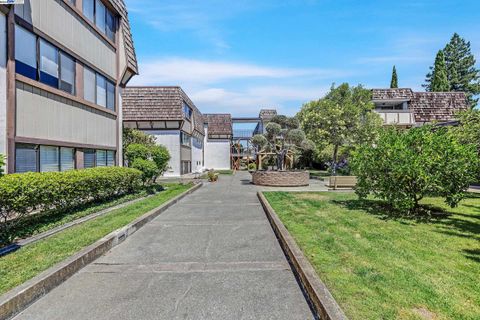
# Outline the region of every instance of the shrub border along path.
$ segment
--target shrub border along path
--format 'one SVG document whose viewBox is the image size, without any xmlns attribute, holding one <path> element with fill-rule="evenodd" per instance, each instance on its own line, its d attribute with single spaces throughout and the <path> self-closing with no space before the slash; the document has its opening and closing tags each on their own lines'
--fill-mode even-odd
<svg viewBox="0 0 480 320">
<path fill-rule="evenodd" d="M 8 319 L 20 312 L 44 295 L 65 281 L 82 268 L 95 260 L 109 250 L 121 243 L 135 232 L 186 196 L 200 188 L 203 185 L 200 183 L 195 185 L 191 188 L 160 206 L 146 213 L 127 225 L 119 229 L 112 232 L 106 236 L 72 256 L 50 268 L 0 297 L 0 319 Z"/>
<path fill-rule="evenodd" d="M 263 193 L 259 191 L 257 195 L 260 201 L 268 219 L 292 267 L 292 269 L 297 277 L 315 312 L 319 319 L 334 320 L 346 320 L 348 319 L 325 285 L 318 276 L 315 270 L 296 243 L 274 210 L 268 202 Z"/>
</svg>

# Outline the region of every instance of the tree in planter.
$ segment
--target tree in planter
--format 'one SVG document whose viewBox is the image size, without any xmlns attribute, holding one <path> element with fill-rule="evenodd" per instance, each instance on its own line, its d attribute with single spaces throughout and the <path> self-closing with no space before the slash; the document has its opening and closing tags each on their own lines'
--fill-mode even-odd
<svg viewBox="0 0 480 320">
<path fill-rule="evenodd" d="M 284 116 L 275 116 L 265 127 L 266 134 L 258 134 L 253 137 L 251 141 L 256 148 L 276 155 L 275 156 L 277 170 L 286 170 L 286 158 L 289 152 L 299 155 L 303 152 L 307 152 L 307 149 L 314 144 L 307 140 L 305 134 L 299 127 L 299 123 L 297 119 Z"/>
<path fill-rule="evenodd" d="M 360 198 L 365 198 L 370 194 L 387 202 L 396 209 L 405 213 L 415 214 L 420 211 L 420 201 L 427 195 L 434 195 L 443 197 L 448 205 L 455 207 L 464 196 L 471 182 L 475 179 L 479 164 L 475 145 L 461 143 L 455 134 L 446 128 L 434 128 L 429 126 L 407 130 L 385 129 L 376 144 L 363 144 L 355 151 L 351 162 L 352 168 L 358 179 L 356 191 Z"/>
<path fill-rule="evenodd" d="M 332 151 L 331 158 L 331 164 L 332 174 L 336 176 L 339 154 L 340 150 L 346 153 L 351 149 L 354 149 L 355 145 L 363 143 L 374 143 L 378 136 L 378 132 L 382 126 L 383 122 L 379 115 L 371 111 L 375 108 L 371 100 L 371 92 L 361 86 L 351 87 L 345 83 L 338 87 L 332 86 L 331 91 L 323 98 L 317 101 L 313 101 L 305 104 L 297 116 L 300 121 L 302 127 L 308 138 L 314 142 L 318 149 L 326 148 L 330 146 Z"/>
</svg>

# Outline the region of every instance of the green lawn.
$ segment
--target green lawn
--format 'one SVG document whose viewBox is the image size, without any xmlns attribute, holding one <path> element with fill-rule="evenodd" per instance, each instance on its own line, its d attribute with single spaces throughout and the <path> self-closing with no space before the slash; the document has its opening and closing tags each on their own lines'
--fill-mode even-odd
<svg viewBox="0 0 480 320">
<path fill-rule="evenodd" d="M 6 256 L 0 258 L 0 295 L 30 279 L 45 270 L 105 236 L 111 232 L 126 225 L 147 212 L 157 207 L 192 187 L 192 184 L 172 184 L 165 190 L 152 197 L 113 211 L 105 215 L 61 232 L 51 237 L 26 246 L 15 252 Z"/>
<path fill-rule="evenodd" d="M 27 238 L 34 235 L 41 233 L 89 215 L 114 206 L 143 197 L 147 196 L 157 189 L 160 190 L 162 186 L 157 186 L 154 188 L 142 189 L 135 193 L 122 196 L 117 198 L 99 202 L 100 203 L 89 203 L 80 207 L 62 211 L 51 210 L 33 215 L 20 218 L 9 231 L 12 236 L 17 239 Z M 170 184 L 164 184 L 163 187 L 168 188 Z"/>
<path fill-rule="evenodd" d="M 390 218 L 379 201 L 359 201 L 353 193 L 301 193 L 269 192 L 265 195 L 299 245 L 350 319 L 480 319 L 480 195 L 473 195 L 461 202 L 458 208 L 450 209 L 439 198 L 428 198 L 423 201 L 440 214 L 429 220 L 413 220 L 405 218 Z"/>
</svg>

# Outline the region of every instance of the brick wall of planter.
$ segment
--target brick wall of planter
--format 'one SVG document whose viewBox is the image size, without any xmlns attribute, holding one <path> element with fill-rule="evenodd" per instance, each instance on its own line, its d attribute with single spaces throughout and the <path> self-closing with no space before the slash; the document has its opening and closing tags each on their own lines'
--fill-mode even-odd
<svg viewBox="0 0 480 320">
<path fill-rule="evenodd" d="M 309 173 L 306 171 L 287 171 L 283 172 L 279 171 L 257 171 L 252 173 L 252 180 L 255 185 L 270 186 L 288 187 L 299 186 L 309 186 Z"/>
</svg>

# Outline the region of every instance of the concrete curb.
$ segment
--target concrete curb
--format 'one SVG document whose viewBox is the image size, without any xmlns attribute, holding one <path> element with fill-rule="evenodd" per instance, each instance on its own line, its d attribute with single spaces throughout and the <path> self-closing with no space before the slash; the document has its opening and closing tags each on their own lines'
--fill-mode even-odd
<svg viewBox="0 0 480 320">
<path fill-rule="evenodd" d="M 146 224 L 151 221 L 172 206 L 185 197 L 200 188 L 204 184 L 200 183 L 160 206 L 146 213 L 129 224 L 113 232 L 65 260 L 50 268 L 0 297 L 0 319 L 10 319 L 53 289 L 65 281 L 81 269 L 101 256 L 108 251 L 122 242 Z"/>
<path fill-rule="evenodd" d="M 303 288 L 316 315 L 319 319 L 332 320 L 348 320 L 348 319 L 325 285 L 318 276 L 313 267 L 303 253 L 287 230 L 274 210 L 268 202 L 262 192 L 258 192 L 257 195 L 283 250 L 287 256 L 294 272 L 298 278 Z"/>
<path fill-rule="evenodd" d="M 72 227 L 104 215 L 113 211 L 144 200 L 155 195 L 148 195 L 143 197 L 142 197 L 118 204 L 114 206 L 106 208 L 83 217 L 72 221 L 46 231 L 24 239 L 17 241 L 10 245 L 4 247 L 0 249 L 0 257 L 7 255 L 14 252 L 24 246 L 34 243 L 38 241 L 52 236 L 59 232 Z"/>
</svg>

